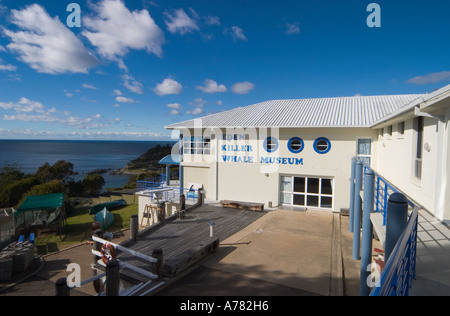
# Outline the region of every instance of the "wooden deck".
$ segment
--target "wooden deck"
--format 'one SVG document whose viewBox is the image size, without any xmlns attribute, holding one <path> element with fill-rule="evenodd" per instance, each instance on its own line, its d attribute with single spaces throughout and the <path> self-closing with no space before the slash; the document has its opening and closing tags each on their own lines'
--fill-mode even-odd
<svg viewBox="0 0 450 316">
<path fill-rule="evenodd" d="M 219 246 L 219 241 L 223 240 L 236 233 L 266 214 L 265 212 L 256 212 L 245 210 L 224 208 L 216 206 L 205 205 L 186 212 L 186 218 L 168 221 L 157 229 L 149 230 L 141 235 L 135 243 L 128 243 L 126 247 L 150 256 L 155 248 L 162 248 L 164 259 L 164 275 L 168 277 L 172 277 L 194 264 L 213 251 Z M 144 269 L 150 270 L 149 264 L 139 260 L 125 253 L 120 253 L 117 258 Z M 148 279 L 124 268 L 121 272 L 124 277 L 140 282 L 146 282 Z M 214 221 L 213 230 L 213 237 L 210 237 L 210 223 Z"/>
</svg>

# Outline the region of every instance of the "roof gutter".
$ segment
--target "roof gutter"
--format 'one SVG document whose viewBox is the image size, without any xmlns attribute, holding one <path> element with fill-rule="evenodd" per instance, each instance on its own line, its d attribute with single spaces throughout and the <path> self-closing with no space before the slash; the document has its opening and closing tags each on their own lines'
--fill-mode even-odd
<svg viewBox="0 0 450 316">
<path fill-rule="evenodd" d="M 408 112 L 413 111 L 411 114 L 414 116 L 429 116 L 423 110 L 439 102 L 440 101 L 450 97 L 450 84 L 429 94 L 420 97 L 404 107 L 396 111 L 374 123 L 369 127 L 374 128 L 404 114 Z"/>
</svg>

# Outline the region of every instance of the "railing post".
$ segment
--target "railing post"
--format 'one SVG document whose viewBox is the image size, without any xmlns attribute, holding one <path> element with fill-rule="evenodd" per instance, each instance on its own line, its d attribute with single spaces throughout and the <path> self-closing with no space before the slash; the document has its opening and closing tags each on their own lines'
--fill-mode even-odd
<svg viewBox="0 0 450 316">
<path fill-rule="evenodd" d="M 158 276 L 158 280 L 162 279 L 163 275 L 163 252 L 162 248 L 155 248 L 152 253 L 152 257 L 156 259 L 158 261 L 155 263 L 153 263 L 153 273 Z"/>
<path fill-rule="evenodd" d="M 361 208 L 362 200 L 361 202 L 360 192 L 362 189 L 362 173 L 363 167 L 362 162 L 358 160 L 356 163 L 355 172 L 355 184 L 354 201 L 353 232 L 353 260 L 360 260 L 360 240 L 361 218 Z"/>
<path fill-rule="evenodd" d="M 130 227 L 131 239 L 135 242 L 137 241 L 139 226 L 138 214 L 132 214 L 130 218 Z"/>
<path fill-rule="evenodd" d="M 203 189 L 199 188 L 197 192 L 198 192 L 197 204 L 198 203 L 201 207 L 203 204 Z"/>
<path fill-rule="evenodd" d="M 394 193 L 389 197 L 387 205 L 386 226 L 385 256 L 385 262 L 387 262 L 399 238 L 407 224 L 408 208 L 408 202 L 406 198 L 403 194 L 399 193 Z"/>
<path fill-rule="evenodd" d="M 368 266 L 370 265 L 372 256 L 372 248 L 373 230 L 371 221 L 370 216 L 373 211 L 374 207 L 374 184 L 375 176 L 374 172 L 370 168 L 365 172 L 364 179 L 364 189 L 363 212 L 362 242 L 361 249 L 361 258 L 360 281 L 360 296 L 369 296 L 371 289 L 367 281 L 370 274 L 370 269 L 368 272 Z"/>
<path fill-rule="evenodd" d="M 180 211 L 185 211 L 186 207 L 186 202 L 185 204 L 186 197 L 183 193 L 182 196 L 181 194 L 179 198 L 180 204 Z"/>
<path fill-rule="evenodd" d="M 96 292 L 99 293 L 101 289 L 102 285 L 100 280 L 96 279 L 98 280 L 93 281 L 93 285 Z M 100 252 L 101 250 L 102 244 L 98 242 L 94 241 L 93 242 L 93 250 L 96 251 Z M 103 238 L 103 231 L 100 229 L 96 230 L 95 230 L 93 235 L 96 237 L 101 238 Z M 96 255 L 93 255 L 93 263 L 94 265 L 97 264 L 98 258 Z M 97 275 L 97 271 L 96 269 L 92 269 L 93 273 L 93 277 Z"/>
<path fill-rule="evenodd" d="M 61 278 L 57 280 L 55 284 L 55 296 L 70 296 L 70 289 L 68 285 L 67 284 L 67 279 L 65 278 Z"/>
<path fill-rule="evenodd" d="M 356 161 L 356 157 L 352 157 L 351 166 L 351 170 L 350 189 L 350 197 L 349 216 L 349 232 L 353 233 L 353 219 L 354 213 L 355 185 L 355 175 Z"/>
<path fill-rule="evenodd" d="M 106 263 L 106 296 L 119 296 L 120 281 L 119 270 L 119 263 L 116 259 L 112 259 Z"/>
</svg>

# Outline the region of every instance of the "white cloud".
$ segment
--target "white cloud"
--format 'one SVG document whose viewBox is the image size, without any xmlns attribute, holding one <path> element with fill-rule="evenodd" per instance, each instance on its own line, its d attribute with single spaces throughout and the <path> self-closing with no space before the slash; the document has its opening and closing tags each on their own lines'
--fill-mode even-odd
<svg viewBox="0 0 450 316">
<path fill-rule="evenodd" d="M 205 86 L 198 86 L 195 88 L 202 91 L 202 92 L 211 94 L 219 92 L 227 92 L 227 88 L 223 85 L 218 85 L 216 81 L 210 79 L 206 79 L 204 85 Z"/>
<path fill-rule="evenodd" d="M 124 76 L 123 74 L 124 85 L 127 89 L 135 93 L 139 94 L 143 94 L 142 87 L 143 89 L 143 85 L 139 82 L 134 79 L 131 75 L 125 74 Z"/>
<path fill-rule="evenodd" d="M 166 26 L 168 31 L 173 34 L 179 33 L 179 34 L 183 35 L 187 33 L 191 33 L 194 31 L 199 31 L 200 29 L 197 23 L 194 19 L 190 18 L 183 9 L 175 10 L 173 14 L 169 13 L 168 11 L 164 12 L 168 20 L 165 21 Z M 198 15 L 191 8 L 191 13 L 197 17 Z"/>
<path fill-rule="evenodd" d="M 133 99 L 121 96 L 117 96 L 116 99 L 117 102 L 124 103 L 134 103 L 135 101 Z"/>
<path fill-rule="evenodd" d="M 113 91 L 113 95 L 121 96 L 122 94 L 122 92 L 120 90 L 116 89 L 114 90 Z"/>
<path fill-rule="evenodd" d="M 162 83 L 158 84 L 157 85 L 153 90 L 157 95 L 161 96 L 173 94 L 179 94 L 181 93 L 183 88 L 181 84 L 174 80 L 169 78 L 165 78 Z"/>
<path fill-rule="evenodd" d="M 13 65 L 9 64 L 0 64 L 0 70 L 1 71 L 16 71 L 17 69 L 17 67 Z M 2 62 L 1 58 L 0 60 L 0 63 Z"/>
<path fill-rule="evenodd" d="M 286 30 L 285 33 L 289 35 L 299 34 L 300 33 L 300 29 L 299 24 L 298 22 L 294 23 L 286 23 L 285 28 L 286 26 Z"/>
<path fill-rule="evenodd" d="M 88 73 L 88 70 L 98 64 L 97 59 L 86 49 L 81 41 L 60 21 L 58 17 L 51 18 L 44 8 L 37 4 L 33 4 L 22 10 L 11 10 L 11 20 L 21 31 L 16 32 L 4 29 L 4 34 L 11 39 L 11 43 L 6 46 L 9 50 L 18 54 L 18 59 L 27 64 L 38 72 L 51 74 L 72 73 Z"/>
<path fill-rule="evenodd" d="M 49 123 L 59 124 L 65 127 L 72 127 L 82 129 L 102 128 L 110 125 L 116 122 L 115 120 L 111 121 L 105 121 L 100 113 L 95 114 L 89 117 L 69 116 L 71 114 L 65 111 L 59 116 L 56 107 L 47 108 L 39 102 L 30 100 L 24 97 L 21 97 L 18 102 L 0 102 L 0 108 L 6 110 L 16 112 L 10 114 L 8 113 L 3 115 L 2 119 L 6 121 L 19 121 L 26 122 Z"/>
<path fill-rule="evenodd" d="M 221 24 L 219 17 L 215 16 L 207 16 L 203 18 L 205 19 L 204 20 L 207 25 L 212 25 L 210 26 L 215 25 L 220 26 Z"/>
<path fill-rule="evenodd" d="M 207 102 L 201 98 L 198 98 L 188 104 L 194 107 L 194 110 L 190 111 L 186 111 L 187 114 L 198 115 L 203 114 L 204 112 L 203 107 L 204 109 L 204 106 Z"/>
<path fill-rule="evenodd" d="M 97 89 L 94 85 L 90 84 L 83 83 L 82 86 L 83 88 L 88 89 L 95 90 Z"/>
<path fill-rule="evenodd" d="M 244 33 L 242 29 L 243 28 L 241 28 L 237 26 L 233 26 L 229 32 L 228 28 L 225 32 L 226 33 L 230 33 L 232 37 L 235 41 L 238 40 L 247 41 L 247 38 Z"/>
<path fill-rule="evenodd" d="M 181 112 L 180 112 L 182 108 L 180 104 L 176 103 L 169 103 L 171 104 L 167 104 L 167 108 L 171 109 L 169 113 L 171 115 L 180 115 Z"/>
<path fill-rule="evenodd" d="M 25 112 L 30 113 L 28 112 L 43 113 L 45 108 L 41 103 L 34 101 L 32 101 L 24 97 L 21 97 L 18 102 L 11 102 L 7 103 L 3 102 L 0 102 L 0 108 L 2 108 L 6 110 L 10 110 L 10 109 L 20 113 Z"/>
<path fill-rule="evenodd" d="M 253 83 L 246 81 L 244 82 L 242 82 L 234 84 L 231 88 L 232 92 L 236 94 L 246 94 L 253 90 L 255 86 Z"/>
<path fill-rule="evenodd" d="M 177 103 L 169 103 L 171 104 L 167 104 L 167 108 L 172 109 L 179 110 L 181 109 L 181 105 Z"/>
<path fill-rule="evenodd" d="M 410 79 L 406 81 L 407 83 L 412 84 L 420 85 L 431 84 L 440 82 L 450 80 L 450 71 L 441 71 L 443 72 L 438 72 L 432 73 L 422 76 L 418 76 Z"/>
<path fill-rule="evenodd" d="M 74 94 L 68 90 L 65 89 L 63 90 L 66 96 L 70 98 L 74 96 Z"/>
<path fill-rule="evenodd" d="M 128 53 L 130 49 L 141 50 L 145 49 L 148 53 L 152 53 L 159 57 L 163 54 L 162 46 L 165 42 L 164 34 L 152 18 L 147 10 L 135 11 L 131 12 L 121 0 L 103 0 L 98 4 L 92 5 L 97 14 L 96 16 L 88 16 L 84 18 L 83 23 L 89 30 L 84 30 L 82 33 L 98 51 L 102 56 L 111 60 L 119 62 L 119 66 L 123 69 L 127 69 L 121 58 Z"/>
</svg>

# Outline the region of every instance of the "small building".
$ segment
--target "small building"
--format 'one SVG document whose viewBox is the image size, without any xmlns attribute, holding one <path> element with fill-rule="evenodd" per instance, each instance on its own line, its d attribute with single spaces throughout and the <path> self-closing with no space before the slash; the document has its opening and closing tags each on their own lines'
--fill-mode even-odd
<svg viewBox="0 0 450 316">
<path fill-rule="evenodd" d="M 441 220 L 450 220 L 450 187 L 447 183 L 450 175 L 450 84 L 429 94 L 365 96 L 268 101 L 166 126 L 167 130 L 179 130 L 182 160 L 180 164 L 180 186 L 185 188 L 190 183 L 201 183 L 208 200 L 231 200 L 262 203 L 269 208 L 283 205 L 337 211 L 349 207 L 351 159 L 355 156 L 380 174 L 388 181 Z"/>
</svg>

